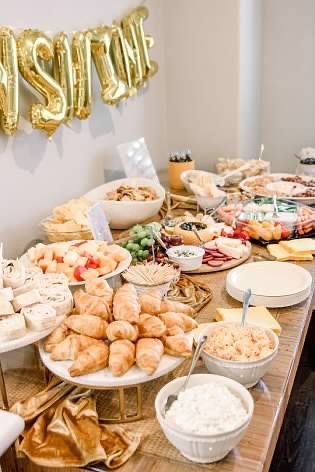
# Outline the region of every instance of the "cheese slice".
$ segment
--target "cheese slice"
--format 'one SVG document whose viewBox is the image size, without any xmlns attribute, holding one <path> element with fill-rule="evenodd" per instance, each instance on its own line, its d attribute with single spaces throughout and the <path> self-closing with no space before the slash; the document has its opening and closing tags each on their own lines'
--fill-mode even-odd
<svg viewBox="0 0 315 472">
<path fill-rule="evenodd" d="M 301 254 L 314 254 L 315 252 L 315 240 L 310 238 L 305 238 L 303 239 L 298 239 L 287 241 L 280 241 L 280 245 L 285 248 L 288 252 L 292 252 L 296 254 L 298 253 Z"/>
<path fill-rule="evenodd" d="M 33 304 L 41 302 L 41 297 L 39 292 L 36 288 L 32 290 L 22 294 L 15 297 L 12 303 L 14 308 L 16 312 L 27 306 L 29 306 Z"/>
<path fill-rule="evenodd" d="M 262 328 L 267 328 L 272 329 L 279 336 L 281 332 L 281 327 L 280 325 L 271 314 L 267 308 L 263 307 L 250 307 L 247 314 L 247 321 L 258 326 Z M 242 314 L 242 309 L 240 308 L 227 309 L 221 308 L 216 309 L 215 317 L 216 321 L 241 322 Z"/>
<path fill-rule="evenodd" d="M 22 309 L 21 313 L 24 317 L 28 328 L 36 331 L 40 331 L 55 327 L 56 321 L 56 310 L 51 306 L 47 304 L 35 304 L 29 307 L 26 307 Z"/>
<path fill-rule="evenodd" d="M 20 314 L 16 314 L 6 317 L 0 318 L 0 341 L 7 341 L 21 337 L 26 333 L 26 328 L 25 321 L 24 317 Z"/>
<path fill-rule="evenodd" d="M 287 251 L 286 248 L 279 244 L 271 244 L 267 245 L 268 252 L 269 252 L 271 256 L 275 257 L 277 261 L 311 261 L 314 259 L 313 258 L 312 254 L 308 253 L 302 254 L 304 253 L 295 253 Z"/>
</svg>

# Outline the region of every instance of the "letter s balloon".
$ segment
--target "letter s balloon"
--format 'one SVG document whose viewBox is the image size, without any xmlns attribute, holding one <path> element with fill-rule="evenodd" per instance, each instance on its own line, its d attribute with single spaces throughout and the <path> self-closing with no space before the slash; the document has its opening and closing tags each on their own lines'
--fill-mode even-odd
<svg viewBox="0 0 315 472">
<path fill-rule="evenodd" d="M 42 129 L 46 131 L 49 137 L 53 134 L 58 126 L 64 122 L 66 116 L 67 106 L 66 98 L 62 89 L 58 82 L 41 67 L 39 60 L 40 59 L 48 63 L 53 59 L 54 55 L 53 42 L 43 32 L 36 30 L 29 29 L 24 31 L 18 36 L 17 45 L 19 69 L 25 80 L 37 91 L 45 97 L 47 104 L 33 104 L 31 108 L 31 120 L 33 128 Z"/>
</svg>

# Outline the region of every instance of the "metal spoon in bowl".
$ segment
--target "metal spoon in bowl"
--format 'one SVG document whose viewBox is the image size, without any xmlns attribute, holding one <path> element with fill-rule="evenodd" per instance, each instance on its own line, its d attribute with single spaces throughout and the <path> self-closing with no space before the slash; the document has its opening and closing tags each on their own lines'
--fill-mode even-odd
<svg viewBox="0 0 315 472">
<path fill-rule="evenodd" d="M 201 336 L 198 342 L 191 364 L 188 374 L 183 385 L 177 393 L 178 394 L 173 394 L 168 396 L 165 406 L 164 410 L 164 414 L 166 414 L 168 410 L 169 410 L 171 406 L 177 399 L 180 392 L 186 390 L 190 377 L 194 369 L 199 358 L 201 352 L 207 340 L 207 336 Z"/>
<path fill-rule="evenodd" d="M 247 314 L 250 303 L 250 301 L 252 293 L 250 288 L 249 288 L 245 290 L 243 296 L 243 310 L 242 314 L 241 327 L 244 327 Z"/>
</svg>

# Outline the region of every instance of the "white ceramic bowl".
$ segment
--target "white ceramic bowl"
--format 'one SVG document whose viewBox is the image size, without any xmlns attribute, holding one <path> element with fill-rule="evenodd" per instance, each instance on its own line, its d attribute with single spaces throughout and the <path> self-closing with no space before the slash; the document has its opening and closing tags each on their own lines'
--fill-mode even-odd
<svg viewBox="0 0 315 472">
<path fill-rule="evenodd" d="M 182 455 L 193 462 L 204 463 L 210 463 L 218 461 L 224 458 L 239 442 L 250 422 L 253 414 L 254 406 L 254 402 L 252 397 L 248 391 L 240 384 L 230 379 L 221 376 L 206 374 L 195 374 L 191 376 L 188 387 L 205 384 L 211 382 L 223 384 L 229 388 L 232 392 L 240 397 L 248 413 L 248 419 L 237 428 L 229 432 L 212 435 L 199 435 L 183 432 L 177 429 L 168 421 L 164 418 L 164 409 L 167 398 L 170 394 L 176 394 L 184 382 L 186 377 L 177 378 L 164 386 L 159 392 L 156 397 L 155 406 L 157 418 L 162 429 L 165 435 L 172 445 L 179 450 Z M 213 408 L 213 404 L 208 407 Z"/>
<path fill-rule="evenodd" d="M 197 246 L 189 245 L 181 245 L 177 246 L 174 246 L 168 249 L 166 253 L 170 261 L 177 263 L 180 267 L 181 271 L 190 271 L 199 269 L 202 265 L 202 261 L 205 251 L 203 248 Z M 175 252 L 179 250 L 195 252 L 195 256 L 183 257 L 177 256 Z"/>
<path fill-rule="evenodd" d="M 197 202 L 200 207 L 205 210 L 208 209 L 216 208 L 223 200 L 226 196 L 226 192 L 222 191 L 223 190 L 218 190 L 219 196 L 215 197 L 210 197 L 195 195 L 196 199 Z"/>
<path fill-rule="evenodd" d="M 213 179 L 214 184 L 219 186 L 223 186 L 224 184 L 224 179 L 220 176 L 216 174 L 204 171 L 198 170 L 188 170 L 181 173 L 181 181 L 182 181 L 187 192 L 192 193 L 194 193 L 191 188 L 190 186 L 189 179 L 190 176 L 203 175 L 210 175 Z"/>
<path fill-rule="evenodd" d="M 246 362 L 225 360 L 208 354 L 207 352 L 203 351 L 201 355 L 204 362 L 209 372 L 215 374 L 227 377 L 241 383 L 245 388 L 250 388 L 257 384 L 259 380 L 263 377 L 270 367 L 278 352 L 279 346 L 279 338 L 271 329 L 265 329 L 267 334 L 273 342 L 274 348 L 272 352 L 267 356 L 259 360 Z M 213 324 L 205 328 L 200 334 L 200 336 L 207 334 L 218 326 L 231 325 L 236 323 L 221 321 Z"/>
<path fill-rule="evenodd" d="M 165 198 L 165 191 L 163 187 L 149 179 L 141 178 L 124 178 L 107 183 L 97 187 L 84 195 L 87 199 L 94 203 L 98 201 L 101 202 L 110 225 L 114 229 L 127 229 L 136 224 L 141 223 L 157 214 L 161 207 Z M 106 200 L 104 199 L 107 193 L 117 188 L 122 185 L 129 185 L 134 187 L 143 186 L 147 186 L 153 189 L 156 193 L 158 197 L 156 200 L 140 202 L 130 201 L 120 201 Z"/>
</svg>

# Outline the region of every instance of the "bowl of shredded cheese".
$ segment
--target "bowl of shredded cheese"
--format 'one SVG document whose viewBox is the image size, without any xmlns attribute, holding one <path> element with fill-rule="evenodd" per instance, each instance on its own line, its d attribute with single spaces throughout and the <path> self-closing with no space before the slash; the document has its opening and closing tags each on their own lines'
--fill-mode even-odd
<svg viewBox="0 0 315 472">
<path fill-rule="evenodd" d="M 172 394 L 177 394 L 185 381 L 185 377 L 177 378 L 165 385 L 158 393 L 155 403 L 156 414 L 160 425 L 167 439 L 179 450 L 182 455 L 193 462 L 204 463 L 212 463 L 222 459 L 237 445 L 245 432 L 252 418 L 254 407 L 254 403 L 251 395 L 242 385 L 226 377 L 208 374 L 193 374 L 190 379 L 187 388 L 179 393 L 177 398 L 166 413 L 165 406 L 168 396 Z"/>
<path fill-rule="evenodd" d="M 223 375 L 239 382 L 247 388 L 253 387 L 263 377 L 270 367 L 277 354 L 279 346 L 279 341 L 278 336 L 270 329 L 262 328 L 255 325 L 247 324 L 242 328 L 239 323 L 223 322 L 214 323 L 207 327 L 199 335 L 207 335 L 208 338 L 201 356 L 209 372 L 213 374 Z"/>
</svg>

